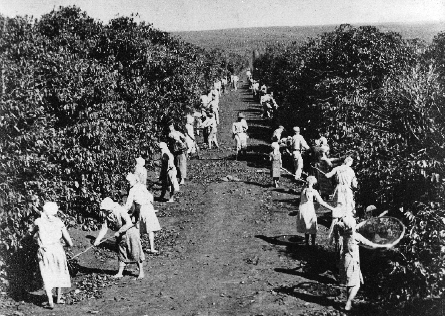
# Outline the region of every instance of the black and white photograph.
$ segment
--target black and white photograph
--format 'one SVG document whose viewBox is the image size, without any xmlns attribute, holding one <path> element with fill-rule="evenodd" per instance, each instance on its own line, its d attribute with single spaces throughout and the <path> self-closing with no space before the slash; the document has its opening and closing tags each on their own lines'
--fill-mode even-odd
<svg viewBox="0 0 445 316">
<path fill-rule="evenodd" d="M 176 316 L 445 316 L 445 0 L 0 0 L 0 316 L 79 316 L 83 315 Z"/>
</svg>

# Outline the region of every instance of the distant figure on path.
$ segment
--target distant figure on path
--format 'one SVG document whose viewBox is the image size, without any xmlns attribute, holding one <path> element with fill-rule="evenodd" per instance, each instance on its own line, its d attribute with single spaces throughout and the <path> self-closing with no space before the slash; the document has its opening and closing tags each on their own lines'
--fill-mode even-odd
<svg viewBox="0 0 445 316">
<path fill-rule="evenodd" d="M 285 127 L 281 125 L 275 130 L 274 131 L 272 137 L 272 142 L 279 142 L 281 140 L 283 131 L 286 130 L 283 128 Z"/>
<path fill-rule="evenodd" d="M 160 179 L 162 186 L 161 199 L 164 199 L 167 191 L 171 192 L 170 193 L 170 198 L 167 202 L 174 202 L 174 197 L 176 192 L 179 191 L 179 185 L 177 179 L 177 172 L 176 167 L 174 163 L 174 157 L 171 153 L 166 143 L 164 142 L 159 143 L 159 147 L 161 151 L 161 166 Z"/>
<path fill-rule="evenodd" d="M 249 67 L 246 72 L 246 76 L 248 80 L 249 81 L 250 81 L 252 77 L 252 74 Z"/>
<path fill-rule="evenodd" d="M 232 126 L 232 135 L 236 142 L 236 159 L 238 159 L 240 154 L 242 153 L 245 155 L 247 151 L 247 133 L 248 127 L 247 122 L 246 122 L 244 113 L 240 112 L 238 115 L 238 121 L 233 123 Z"/>
<path fill-rule="evenodd" d="M 169 127 L 169 132 L 168 137 L 169 137 L 172 150 L 175 160 L 175 165 L 177 169 L 178 173 L 179 183 L 180 185 L 185 183 L 185 180 L 187 176 L 187 161 L 186 154 L 187 150 L 186 139 L 185 135 L 175 129 L 174 124 L 170 122 Z"/>
<path fill-rule="evenodd" d="M 278 188 L 279 185 L 279 181 L 281 174 L 282 163 L 282 159 L 280 150 L 280 146 L 278 142 L 274 142 L 271 144 L 272 150 L 270 154 L 269 153 L 269 158 L 271 162 L 271 175 L 273 182 L 274 188 Z"/>
<path fill-rule="evenodd" d="M 237 75 L 233 75 L 231 76 L 231 80 L 233 87 L 233 88 L 236 92 L 237 89 L 238 81 L 239 81 L 239 77 Z"/>
<path fill-rule="evenodd" d="M 303 149 L 307 149 L 306 150 L 310 148 L 305 140 L 301 134 L 300 136 L 300 129 L 299 127 L 295 127 L 293 128 L 294 132 L 294 136 L 292 136 L 291 147 L 292 155 L 294 163 L 295 175 L 295 180 L 297 180 L 301 178 L 301 176 L 303 168 L 303 159 L 301 153 Z"/>
<path fill-rule="evenodd" d="M 137 159 L 136 157 L 135 175 L 136 175 L 139 182 L 145 186 L 146 186 L 147 182 L 147 169 L 144 167 L 145 163 L 145 159 L 141 158 L 143 157 L 138 157 Z"/>
<path fill-rule="evenodd" d="M 217 125 L 214 113 L 212 112 L 211 111 L 206 119 L 202 124 L 202 127 L 207 128 L 209 128 L 209 133 L 207 141 L 208 141 L 208 149 L 212 149 L 212 146 L 214 143 L 215 147 L 219 148 L 219 145 L 217 139 Z"/>
</svg>

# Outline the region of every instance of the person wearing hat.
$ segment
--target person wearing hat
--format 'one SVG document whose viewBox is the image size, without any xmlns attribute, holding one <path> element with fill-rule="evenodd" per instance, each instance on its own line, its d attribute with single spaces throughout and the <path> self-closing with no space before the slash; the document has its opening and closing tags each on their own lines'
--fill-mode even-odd
<svg viewBox="0 0 445 316">
<path fill-rule="evenodd" d="M 238 121 L 233 123 L 232 126 L 232 135 L 236 142 L 236 158 L 237 160 L 242 152 L 245 156 L 247 149 L 247 133 L 248 127 L 247 122 L 246 122 L 244 113 L 240 112 L 239 111 L 238 117 Z"/>
<path fill-rule="evenodd" d="M 174 163 L 174 158 L 165 142 L 160 142 L 159 147 L 161 151 L 161 170 L 159 178 L 162 184 L 161 199 L 164 199 L 166 192 L 169 191 L 170 193 L 170 198 L 167 202 L 173 202 L 175 194 L 179 189 L 179 185 L 177 179 L 177 174 L 176 167 Z"/>
<path fill-rule="evenodd" d="M 169 125 L 169 132 L 168 136 L 171 144 L 172 152 L 174 156 L 174 160 L 177 171 L 178 172 L 179 184 L 184 184 L 187 176 L 187 159 L 186 155 L 187 151 L 187 147 L 186 138 L 184 134 L 176 130 L 172 121 Z"/>
<path fill-rule="evenodd" d="M 147 169 L 144 167 L 145 163 L 145 159 L 141 158 L 143 157 L 138 157 L 137 159 L 136 157 L 135 175 L 136 175 L 139 182 L 145 186 L 146 186 L 147 182 Z"/>
<path fill-rule="evenodd" d="M 56 215 L 58 211 L 58 205 L 54 202 L 46 202 L 43 207 L 43 211 L 40 217 L 36 219 L 33 226 L 29 231 L 35 235 L 39 248 L 37 252 L 37 257 L 40 271 L 44 286 L 44 289 L 48 298 L 47 308 L 54 309 L 52 290 L 55 286 L 57 295 L 56 303 L 63 303 L 61 287 L 71 287 L 70 277 L 67 263 L 66 254 L 60 241 L 62 237 L 68 246 L 72 247 L 73 243 L 67 230 L 64 224 Z"/>
<path fill-rule="evenodd" d="M 112 277 L 117 278 L 122 278 L 124 270 L 127 264 L 133 263 L 137 263 L 139 271 L 138 279 L 144 278 L 143 261 L 145 260 L 145 256 L 143 252 L 139 231 L 132 222 L 130 216 L 125 208 L 108 197 L 101 201 L 100 205 L 102 221 L 103 221 L 101 228 L 93 244 L 94 246 L 98 246 L 108 231 L 109 226 L 117 229 L 117 231 L 114 235 L 116 238 L 116 242 L 118 250 L 118 272 Z"/>
<path fill-rule="evenodd" d="M 161 228 L 153 206 L 154 199 L 152 194 L 147 190 L 146 186 L 138 182 L 136 175 L 129 173 L 126 178 L 131 187 L 124 208 L 128 212 L 135 203 L 136 211 L 136 227 L 139 227 L 141 234 L 147 233 L 149 238 L 150 246 L 150 253 L 155 253 L 159 252 L 155 249 L 154 242 L 154 232 L 160 230 Z"/>
<path fill-rule="evenodd" d="M 306 149 L 306 150 L 310 148 L 304 138 L 300 133 L 300 129 L 299 127 L 295 127 L 293 128 L 294 134 L 292 137 L 291 144 L 291 150 L 294 163 L 295 175 L 295 180 L 301 179 L 301 175 L 303 170 L 303 162 L 302 153 L 301 155 L 302 150 Z"/>
</svg>

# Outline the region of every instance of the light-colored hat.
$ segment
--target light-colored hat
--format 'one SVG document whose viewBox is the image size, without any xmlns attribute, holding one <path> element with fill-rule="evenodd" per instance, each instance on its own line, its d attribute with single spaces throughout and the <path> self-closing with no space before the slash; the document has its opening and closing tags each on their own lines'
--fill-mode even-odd
<svg viewBox="0 0 445 316">
<path fill-rule="evenodd" d="M 135 159 L 137 160 L 136 161 L 138 165 L 144 166 L 145 164 L 145 159 L 141 158 L 143 157 L 139 157 Z"/>
<path fill-rule="evenodd" d="M 132 182 L 137 182 L 137 178 L 136 175 L 135 175 L 131 173 L 130 173 L 126 176 L 126 180 L 131 183 Z"/>
<path fill-rule="evenodd" d="M 116 205 L 117 203 L 112 200 L 112 199 L 108 197 L 104 199 L 103 199 L 100 205 L 100 209 L 111 211 Z"/>
<path fill-rule="evenodd" d="M 245 114 L 241 112 L 238 113 L 238 118 L 245 118 Z"/>
<path fill-rule="evenodd" d="M 377 209 L 376 206 L 372 205 L 370 205 L 366 208 L 365 212 L 367 213 L 372 212 L 372 211 Z"/>
<path fill-rule="evenodd" d="M 55 216 L 57 213 L 59 209 L 56 203 L 54 202 L 45 202 L 44 206 L 43 207 L 43 211 L 48 215 L 50 215 Z"/>
<path fill-rule="evenodd" d="M 160 142 L 159 145 L 160 150 L 161 149 L 168 150 L 168 147 L 166 143 L 164 142 Z"/>
<path fill-rule="evenodd" d="M 292 129 L 296 132 L 300 132 L 300 128 L 296 126 L 297 127 L 295 127 Z"/>
</svg>

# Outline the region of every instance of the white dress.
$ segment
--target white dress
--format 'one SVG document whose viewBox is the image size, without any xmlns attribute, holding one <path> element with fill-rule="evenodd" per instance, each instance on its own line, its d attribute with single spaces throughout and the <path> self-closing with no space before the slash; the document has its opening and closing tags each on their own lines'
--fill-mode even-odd
<svg viewBox="0 0 445 316">
<path fill-rule="evenodd" d="M 65 252 L 61 243 L 62 231 L 66 225 L 57 217 L 47 217 L 44 213 L 40 218 L 36 219 L 34 223 L 38 228 L 37 240 L 39 247 L 37 254 L 41 275 L 45 286 L 52 287 L 70 287 L 71 285 Z"/>
<path fill-rule="evenodd" d="M 134 202 L 140 209 L 139 215 L 140 227 L 140 232 L 141 234 L 149 232 L 157 231 L 161 229 L 159 222 L 154 210 L 153 203 L 154 199 L 153 196 L 147 189 L 144 185 L 140 183 L 136 183 L 130 190 L 125 206 L 125 208 L 128 212 Z"/>
<path fill-rule="evenodd" d="M 318 192 L 314 189 L 307 188 L 302 191 L 300 203 L 299 208 L 299 213 L 297 217 L 297 232 L 307 234 L 317 234 L 317 218 L 313 201 L 314 197 L 315 198 L 320 201 L 321 199 Z"/>
</svg>

